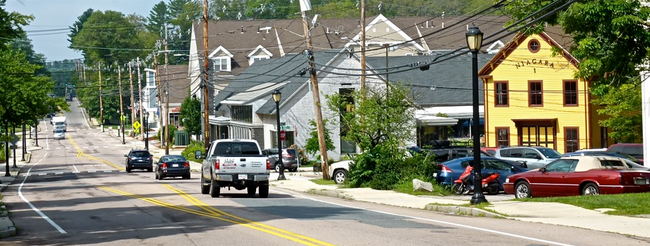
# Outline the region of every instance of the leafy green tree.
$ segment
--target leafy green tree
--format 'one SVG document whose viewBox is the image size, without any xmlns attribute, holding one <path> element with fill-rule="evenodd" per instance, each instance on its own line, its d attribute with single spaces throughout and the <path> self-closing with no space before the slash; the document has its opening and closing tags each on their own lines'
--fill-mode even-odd
<svg viewBox="0 0 650 246">
<path fill-rule="evenodd" d="M 570 53 L 580 61 L 576 77 L 593 81 L 591 88 L 592 94 L 597 98 L 596 103 L 604 103 L 606 108 L 598 112 L 610 116 L 610 120 L 602 121 L 600 125 L 610 127 L 615 131 L 610 135 L 618 141 L 640 135 L 640 127 L 628 127 L 631 119 L 625 119 L 628 115 L 620 112 L 641 112 L 642 103 L 630 104 L 612 101 L 616 99 L 627 100 L 637 97 L 636 91 L 632 89 L 638 86 L 639 67 L 648 59 L 648 47 L 650 47 L 650 33 L 648 20 L 650 16 L 650 8 L 643 6 L 639 0 L 586 0 L 572 4 L 568 9 L 550 17 L 544 21 L 553 24 L 558 23 L 563 27 L 565 32 L 573 37 L 574 45 L 569 47 Z M 515 0 L 504 9 L 516 20 L 523 18 L 554 1 L 548 0 Z M 534 33 L 543 30 L 544 25 L 540 24 L 526 30 L 530 33 Z M 544 12 L 550 12 L 552 8 Z M 622 87 L 626 90 L 618 90 Z M 564 0 L 559 3 L 568 2 Z M 624 97 L 622 93 L 627 93 Z"/>
<path fill-rule="evenodd" d="M 148 19 L 147 29 L 152 33 L 157 34 L 161 34 L 158 36 L 164 37 L 164 26 L 170 23 L 170 14 L 167 5 L 164 1 L 160 1 L 159 3 L 155 4 L 150 12 Z"/>
<path fill-rule="evenodd" d="M 607 92 L 600 98 L 594 100 L 597 104 L 608 105 L 603 109 L 597 110 L 599 114 L 604 114 L 611 117 L 599 122 L 601 126 L 607 127 L 613 130 L 609 136 L 619 142 L 634 142 L 642 138 L 642 121 L 643 116 L 639 105 L 642 105 L 641 86 L 638 84 L 628 83 L 630 84 L 624 84 Z"/>
<path fill-rule="evenodd" d="M 305 150 L 308 154 L 313 155 L 320 152 L 319 144 L 318 139 L 318 132 L 316 128 L 316 123 L 314 120 L 310 120 L 310 138 L 308 138 L 305 146 Z M 335 148 L 332 141 L 330 136 L 331 134 L 328 128 L 324 127 L 324 134 L 326 146 L 326 150 L 334 150 Z M 328 124 L 326 118 L 323 122 L 324 126 Z"/>
<path fill-rule="evenodd" d="M 70 31 L 70 34 L 68 34 L 68 42 L 72 44 L 72 39 L 76 36 L 77 36 L 83 27 L 84 24 L 92 14 L 95 11 L 91 8 L 89 8 L 76 19 L 78 20 L 74 22 L 72 26 L 69 27 Z M 70 45 L 69 48 L 73 48 Z"/>
<path fill-rule="evenodd" d="M 187 97 L 181 105 L 180 112 L 180 120 L 179 124 L 184 127 L 188 134 L 197 136 L 201 134 L 202 117 L 201 114 L 201 103 L 198 99 L 191 97 Z"/>
<path fill-rule="evenodd" d="M 0 37 L 3 37 L 0 40 L 0 50 L 3 50 L 7 48 L 7 42 L 13 39 L 13 38 L 17 38 L 24 33 L 22 26 L 25 26 L 35 18 L 32 16 L 28 16 L 15 12 L 8 12 L 5 10 L 6 0 L 0 0 Z"/>
<path fill-rule="evenodd" d="M 355 142 L 364 152 L 355 157 L 354 162 L 350 167 L 350 185 L 354 187 L 367 186 L 377 189 L 390 189 L 399 182 L 401 172 L 408 169 L 403 167 L 406 153 L 398 148 L 404 144 L 402 140 L 414 138 L 412 130 L 414 126 L 413 118 L 415 105 L 409 95 L 411 90 L 405 85 L 391 85 L 389 94 L 382 90 L 355 91 L 350 94 L 335 94 L 327 97 L 327 104 L 329 109 L 339 114 L 341 127 L 346 130 L 341 133 L 343 139 Z"/>
</svg>

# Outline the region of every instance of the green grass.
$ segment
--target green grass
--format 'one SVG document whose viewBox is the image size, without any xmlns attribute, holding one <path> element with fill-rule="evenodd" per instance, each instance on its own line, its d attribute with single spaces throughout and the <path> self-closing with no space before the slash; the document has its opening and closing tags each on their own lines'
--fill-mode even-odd
<svg viewBox="0 0 650 246">
<path fill-rule="evenodd" d="M 606 214 L 617 215 L 625 215 L 632 216 L 637 215 L 650 214 L 650 192 L 644 193 L 632 193 L 609 195 L 587 196 L 556 197 L 536 198 L 530 198 L 518 200 L 518 201 L 541 202 L 555 202 L 568 204 L 588 209 L 608 208 L 616 210 L 605 212 Z"/>
<path fill-rule="evenodd" d="M 325 180 L 321 178 L 319 179 L 311 179 L 311 181 L 319 185 L 335 185 L 336 183 L 332 180 Z"/>
</svg>

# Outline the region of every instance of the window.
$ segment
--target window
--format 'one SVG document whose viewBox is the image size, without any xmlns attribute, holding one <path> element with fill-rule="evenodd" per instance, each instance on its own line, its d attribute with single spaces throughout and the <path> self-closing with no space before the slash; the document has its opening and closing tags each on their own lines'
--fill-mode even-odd
<svg viewBox="0 0 650 246">
<path fill-rule="evenodd" d="M 231 109 L 232 115 L 232 119 L 235 121 L 245 122 L 248 123 L 252 123 L 252 106 L 248 105 L 243 105 L 245 106 L 232 106 Z"/>
<path fill-rule="evenodd" d="M 340 140 L 341 152 L 342 154 L 351 153 L 356 153 L 356 144 L 352 141 L 345 140 L 344 137 L 345 135 L 346 137 L 349 131 L 349 127 L 344 124 L 340 124 L 340 136 L 341 136 Z M 354 89 L 346 88 L 339 89 L 339 94 L 342 95 L 343 99 L 346 103 L 346 112 L 343 114 L 350 112 L 354 110 L 354 100 L 352 94 L 354 91 Z M 343 122 L 342 116 L 340 116 L 340 122 Z"/>
<path fill-rule="evenodd" d="M 559 159 L 551 163 L 546 166 L 546 171 L 551 172 L 572 172 L 574 171 L 576 166 L 577 166 L 578 160 L 570 159 Z"/>
<path fill-rule="evenodd" d="M 153 71 L 147 71 L 147 86 L 152 87 L 156 86 L 155 85 L 155 72 Z"/>
<path fill-rule="evenodd" d="M 509 143 L 509 128 L 505 127 L 507 128 L 496 128 L 497 140 L 497 147 L 505 147 L 510 146 Z"/>
<path fill-rule="evenodd" d="M 564 102 L 564 106 L 578 106 L 578 102 L 577 99 L 578 95 L 577 86 L 577 82 L 575 81 L 564 81 L 563 86 Z"/>
<path fill-rule="evenodd" d="M 212 58 L 213 62 L 213 68 L 215 72 L 224 71 L 230 71 L 230 57 L 215 57 L 217 58 Z"/>
<path fill-rule="evenodd" d="M 542 82 L 540 81 L 530 81 L 529 84 L 529 106 L 535 106 L 540 107 L 538 106 L 543 106 L 543 99 Z"/>
<path fill-rule="evenodd" d="M 508 98 L 508 83 L 506 82 L 495 82 L 495 106 L 507 106 L 509 105 Z"/>
<path fill-rule="evenodd" d="M 565 153 L 574 152 L 578 150 L 579 149 L 578 132 L 578 128 L 569 127 L 565 127 L 564 129 L 565 133 Z"/>
<path fill-rule="evenodd" d="M 531 39 L 528 44 L 528 48 L 531 53 L 537 53 L 540 49 L 540 45 L 539 41 L 535 39 Z"/>
<path fill-rule="evenodd" d="M 271 58 L 267 56 L 253 56 L 251 57 L 250 57 L 249 61 L 249 65 L 251 65 L 256 61 L 263 60 Z"/>
</svg>

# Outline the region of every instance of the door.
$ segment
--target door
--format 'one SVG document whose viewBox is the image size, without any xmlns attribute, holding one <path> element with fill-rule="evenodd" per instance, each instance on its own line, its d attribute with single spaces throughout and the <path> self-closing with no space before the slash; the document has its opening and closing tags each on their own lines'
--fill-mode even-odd
<svg viewBox="0 0 650 246">
<path fill-rule="evenodd" d="M 534 181 L 531 180 L 531 191 L 533 192 L 533 196 L 558 196 L 567 195 L 571 185 L 567 180 L 568 175 L 571 173 L 577 163 L 577 160 L 565 159 L 559 159 L 547 165 L 543 172 L 540 170 Z"/>
<path fill-rule="evenodd" d="M 556 132 L 554 126 L 537 125 L 532 126 L 523 126 L 519 127 L 519 139 L 520 145 L 525 146 L 540 146 L 547 147 L 552 149 L 556 149 L 555 142 L 556 136 Z"/>
</svg>

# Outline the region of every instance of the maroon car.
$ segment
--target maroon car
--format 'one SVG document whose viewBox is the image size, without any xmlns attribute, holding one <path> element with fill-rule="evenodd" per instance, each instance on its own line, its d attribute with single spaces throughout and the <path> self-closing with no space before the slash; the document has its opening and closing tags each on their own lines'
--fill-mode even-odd
<svg viewBox="0 0 650 246">
<path fill-rule="evenodd" d="M 650 172 L 629 169 L 623 158 L 603 156 L 573 156 L 569 157 L 563 157 L 546 165 L 538 170 L 515 174 L 507 178 L 503 185 L 506 193 L 514 194 L 516 198 L 558 196 L 590 195 L 628 193 L 650 192 Z"/>
</svg>

